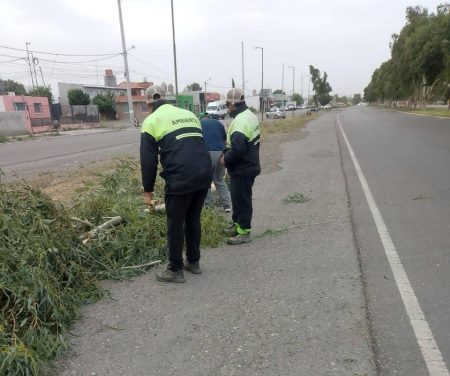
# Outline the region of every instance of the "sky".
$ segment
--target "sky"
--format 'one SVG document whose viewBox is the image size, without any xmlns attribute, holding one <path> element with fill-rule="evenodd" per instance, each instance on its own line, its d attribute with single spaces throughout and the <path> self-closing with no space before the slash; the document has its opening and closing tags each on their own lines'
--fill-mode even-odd
<svg viewBox="0 0 450 376">
<path fill-rule="evenodd" d="M 234 79 L 237 87 L 242 87 L 245 80 L 246 95 L 261 89 L 262 63 L 265 88 L 284 89 L 289 96 L 294 91 L 307 97 L 309 64 L 326 73 L 334 94 L 345 95 L 361 94 L 370 81 L 373 71 L 390 58 L 389 44 L 393 33 L 398 33 L 405 24 L 406 7 L 420 5 L 434 12 L 442 1 L 424 0 L 282 0 L 275 1 L 263 0 L 173 0 L 175 27 L 178 86 L 180 92 L 189 84 L 196 82 L 203 86 L 207 80 L 207 90 L 225 93 Z M 17 80 L 27 87 L 31 86 L 29 67 L 24 59 L 27 55 L 25 42 L 39 61 L 36 67 L 39 84 L 50 84 L 57 99 L 57 81 L 90 84 L 104 84 L 104 70 L 110 68 L 116 74 L 118 83 L 124 81 L 124 66 L 117 0 L 0 0 L 0 78 Z M 175 83 L 171 14 L 171 2 L 167 0 L 122 0 L 121 4 L 127 49 L 134 46 L 127 54 L 131 81 L 143 81 Z M 242 65 L 242 42 L 244 61 Z"/>
</svg>

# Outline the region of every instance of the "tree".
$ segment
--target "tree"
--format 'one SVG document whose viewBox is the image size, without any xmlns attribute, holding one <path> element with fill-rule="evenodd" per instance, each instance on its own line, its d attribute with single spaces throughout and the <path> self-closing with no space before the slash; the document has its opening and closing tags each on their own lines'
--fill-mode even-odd
<svg viewBox="0 0 450 376">
<path fill-rule="evenodd" d="M 273 92 L 274 95 L 279 94 L 285 95 L 285 91 L 281 90 L 282 89 L 278 89 Z"/>
<path fill-rule="evenodd" d="M 302 105 L 304 103 L 304 99 L 303 98 L 300 94 L 296 93 L 295 92 L 292 96 L 292 100 L 296 102 L 296 105 Z"/>
<path fill-rule="evenodd" d="M 359 94 L 354 94 L 352 101 L 353 105 L 356 105 L 360 103 L 361 101 L 361 94 L 357 93 Z"/>
<path fill-rule="evenodd" d="M 201 91 L 202 89 L 202 87 L 197 83 L 195 82 L 189 85 L 187 85 L 187 86 L 184 90 L 185 92 L 194 91 Z"/>
<path fill-rule="evenodd" d="M 8 93 L 9 92 L 13 92 L 17 95 L 26 95 L 26 90 L 23 84 L 20 83 L 9 79 L 8 80 L 4 80 L 0 79 L 0 95 L 3 95 Z"/>
<path fill-rule="evenodd" d="M 48 99 L 49 104 L 50 106 L 53 102 L 53 95 L 51 91 L 51 87 L 50 86 L 46 87 L 42 86 L 39 86 L 29 91 L 28 94 L 32 96 L 41 97 L 47 97 Z"/>
<path fill-rule="evenodd" d="M 393 34 L 390 45 L 391 51 L 391 58 L 374 71 L 371 81 L 364 91 L 364 96 L 369 102 L 388 103 L 395 106 L 398 100 L 407 100 L 415 106 L 418 103 L 424 104 L 431 99 L 443 100 L 450 81 L 450 45 L 449 41 L 450 29 L 450 7 L 444 4 L 437 7 L 437 13 L 429 13 L 426 8 L 418 7 L 407 7 L 406 12 L 406 23 L 399 34 Z"/>
<path fill-rule="evenodd" d="M 104 95 L 98 95 L 93 99 L 92 103 L 98 106 L 99 110 L 100 113 L 104 116 L 110 119 L 115 119 L 116 111 L 115 101 L 114 98 L 114 94 L 110 93 L 108 93 Z"/>
<path fill-rule="evenodd" d="M 70 106 L 71 105 L 89 105 L 90 103 L 90 99 L 89 95 L 82 90 L 80 89 L 70 89 L 68 92 L 68 97 Z"/>
<path fill-rule="evenodd" d="M 325 71 L 322 79 L 319 70 L 310 65 L 311 80 L 313 84 L 313 89 L 315 93 L 313 97 L 314 103 L 316 107 L 320 102 L 320 105 L 325 105 L 329 103 L 332 99 L 330 92 L 333 90 L 327 81 L 328 76 Z"/>
</svg>

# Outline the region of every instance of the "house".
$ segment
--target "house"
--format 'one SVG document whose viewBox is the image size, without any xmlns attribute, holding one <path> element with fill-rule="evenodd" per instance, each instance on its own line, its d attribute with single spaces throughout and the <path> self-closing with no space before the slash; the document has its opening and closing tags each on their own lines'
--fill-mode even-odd
<svg viewBox="0 0 450 376">
<path fill-rule="evenodd" d="M 144 82 L 136 83 L 130 82 L 129 86 L 131 93 L 134 114 L 141 123 L 148 115 L 147 106 L 145 96 L 145 90 L 154 83 L 150 82 Z M 116 113 L 117 119 L 121 119 L 124 120 L 128 119 L 129 113 L 129 106 L 127 92 L 128 86 L 127 82 L 122 82 L 117 86 L 122 90 L 121 94 L 115 96 L 116 108 Z"/>
<path fill-rule="evenodd" d="M 49 103 L 47 97 L 37 97 L 24 95 L 16 96 L 13 92 L 8 95 L 0 95 L 0 116 L 2 126 L 7 127 L 11 130 L 12 134 L 35 133 L 39 131 L 43 127 L 52 126 L 52 121 Z M 16 130 L 21 132 L 17 133 Z"/>
</svg>

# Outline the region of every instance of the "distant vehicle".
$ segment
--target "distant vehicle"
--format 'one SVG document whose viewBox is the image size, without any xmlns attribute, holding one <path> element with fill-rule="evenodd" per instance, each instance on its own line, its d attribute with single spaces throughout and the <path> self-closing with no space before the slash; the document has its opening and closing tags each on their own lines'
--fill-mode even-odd
<svg viewBox="0 0 450 376">
<path fill-rule="evenodd" d="M 222 102 L 211 102 L 207 104 L 206 111 L 211 118 L 220 119 L 225 119 L 225 118 L 228 113 L 226 106 L 226 104 Z"/>
<path fill-rule="evenodd" d="M 266 117 L 267 119 L 271 119 L 286 118 L 286 113 L 285 111 L 280 109 L 281 108 L 274 107 L 267 111 L 266 113 Z"/>
<path fill-rule="evenodd" d="M 327 105 L 322 106 L 322 109 L 327 110 L 329 110 L 333 107 L 329 104 L 325 104 Z"/>
</svg>

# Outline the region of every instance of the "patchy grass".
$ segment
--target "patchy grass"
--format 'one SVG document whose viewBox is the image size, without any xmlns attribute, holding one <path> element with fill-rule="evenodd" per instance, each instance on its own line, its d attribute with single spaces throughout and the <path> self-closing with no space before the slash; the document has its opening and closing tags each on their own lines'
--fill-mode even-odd
<svg viewBox="0 0 450 376">
<path fill-rule="evenodd" d="M 288 114 L 286 119 L 266 120 L 261 123 L 261 132 L 262 136 L 270 135 L 276 133 L 280 133 L 289 134 L 294 132 L 299 129 L 303 128 L 307 122 L 318 117 L 318 114 L 313 114 L 310 116 L 302 115 L 298 117 L 291 118 Z"/>
<path fill-rule="evenodd" d="M 276 171 L 280 168 L 279 164 L 282 158 L 281 147 L 283 142 L 296 140 L 306 136 L 306 133 L 302 131 L 306 123 L 320 116 L 319 114 L 314 114 L 310 116 L 303 115 L 295 118 L 280 119 L 269 121 L 265 121 L 261 123 L 261 139 L 260 160 L 263 175 Z"/>
<path fill-rule="evenodd" d="M 446 108 L 420 108 L 418 107 L 415 109 L 411 107 L 396 107 L 396 108 L 384 106 L 379 106 L 380 108 L 384 108 L 389 109 L 395 111 L 405 112 L 423 115 L 431 116 L 435 116 L 446 117 L 450 118 L 450 110 Z"/>
<path fill-rule="evenodd" d="M 255 236 L 255 238 L 266 237 L 276 236 L 280 235 L 289 231 L 289 229 L 287 228 L 278 228 L 274 229 L 271 228 L 267 229 L 259 235 L 257 236 Z"/>
<path fill-rule="evenodd" d="M 283 204 L 290 204 L 292 203 L 297 204 L 301 204 L 306 202 L 310 200 L 309 198 L 300 193 L 294 193 L 289 195 L 285 198 L 282 201 Z"/>
</svg>

